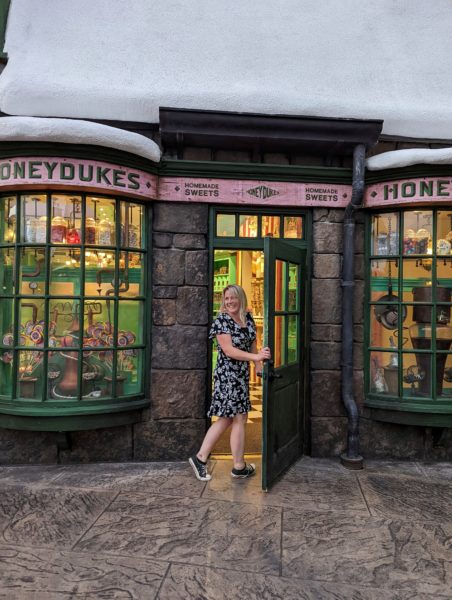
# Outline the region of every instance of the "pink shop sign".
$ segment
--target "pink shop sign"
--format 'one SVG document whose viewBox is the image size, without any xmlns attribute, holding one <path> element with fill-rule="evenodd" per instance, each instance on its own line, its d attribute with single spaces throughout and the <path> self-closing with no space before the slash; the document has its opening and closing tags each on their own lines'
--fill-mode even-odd
<svg viewBox="0 0 452 600">
<path fill-rule="evenodd" d="M 365 195 L 365 206 L 370 208 L 377 207 L 391 207 L 401 205 L 415 205 L 433 203 L 452 203 L 452 178 L 442 177 L 426 177 L 424 178 L 419 178 L 391 181 L 368 186 Z"/>
<path fill-rule="evenodd" d="M 181 202 L 195 202 L 278 206 L 293 206 L 343 208 L 351 201 L 351 186 L 320 183 L 307 183 L 273 182 L 254 180 L 234 180 L 163 177 L 159 180 L 158 200 Z"/>
<path fill-rule="evenodd" d="M 157 177 L 143 171 L 105 162 L 53 157 L 21 157 L 6 159 L 0 162 L 0 187 L 6 187 L 13 189 L 45 188 L 56 185 L 61 188 L 84 188 L 89 191 L 112 192 L 134 197 L 150 199 L 155 198 L 157 189 Z"/>
</svg>

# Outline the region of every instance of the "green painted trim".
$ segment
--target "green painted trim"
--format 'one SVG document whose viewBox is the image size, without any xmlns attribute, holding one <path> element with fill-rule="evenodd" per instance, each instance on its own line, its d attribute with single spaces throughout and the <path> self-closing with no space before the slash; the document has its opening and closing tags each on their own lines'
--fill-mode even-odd
<svg viewBox="0 0 452 600">
<path fill-rule="evenodd" d="M 420 413 L 405 412 L 394 410 L 388 410 L 376 408 L 372 408 L 370 411 L 370 417 L 374 420 L 405 425 L 439 427 L 452 427 L 452 414 L 442 414 Z"/>
<path fill-rule="evenodd" d="M 160 163 L 159 176 L 170 177 L 168 176 L 231 179 L 263 179 L 268 181 L 307 182 L 323 182 L 341 184 L 352 184 L 352 170 L 344 168 L 308 167 L 293 165 L 279 165 L 256 163 L 222 162 L 218 161 L 187 161 L 165 160 Z"/>
<path fill-rule="evenodd" d="M 5 41 L 7 24 L 8 17 L 10 6 L 10 0 L 0 0 L 0 50 L 0 63 L 6 63 L 8 58 L 7 54 L 4 50 Z"/>
<path fill-rule="evenodd" d="M 158 174 L 158 164 L 154 163 L 149 160 L 131 153 L 101 146 L 74 144 L 68 144 L 44 142 L 0 142 L 0 159 L 31 156 L 56 156 L 64 158 L 87 159 L 108 162 L 118 164 L 133 169 L 139 169 L 151 174 Z"/>
<path fill-rule="evenodd" d="M 35 431 L 78 431 L 98 429 L 123 425 L 127 425 L 142 422 L 143 418 L 142 408 L 146 408 L 146 406 L 118 413 L 99 414 L 82 416 L 36 417 L 7 414 L 0 414 L 0 428 L 9 429 Z"/>
<path fill-rule="evenodd" d="M 367 185 L 388 181 L 435 176 L 443 176 L 452 177 L 452 165 L 439 165 L 421 164 L 419 165 L 412 165 L 407 167 L 388 169 L 377 171 L 366 170 L 365 177 L 366 186 Z"/>
</svg>

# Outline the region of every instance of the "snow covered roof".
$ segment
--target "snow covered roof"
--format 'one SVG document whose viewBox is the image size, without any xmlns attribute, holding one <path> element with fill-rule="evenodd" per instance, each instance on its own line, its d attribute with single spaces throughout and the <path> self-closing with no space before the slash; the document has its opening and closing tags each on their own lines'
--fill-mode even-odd
<svg viewBox="0 0 452 600">
<path fill-rule="evenodd" d="M 435 139 L 452 139 L 452 80 L 450 70 L 452 13 L 449 0 L 380 0 L 373 2 L 358 0 L 283 0 L 276 2 L 257 0 L 130 0 L 126 2 L 102 0 L 12 0 L 5 48 L 10 59 L 0 78 L 0 110 L 13 115 L 44 116 L 158 122 L 158 106 L 279 114 L 384 119 L 384 134 Z"/>
<path fill-rule="evenodd" d="M 452 164 L 452 148 L 444 148 L 442 149 L 407 149 L 387 152 L 371 157 L 366 161 L 366 165 L 369 170 L 380 170 L 394 168 L 400 168 L 417 164 Z"/>
<path fill-rule="evenodd" d="M 78 120 L 51 118 L 21 117 L 2 117 L 0 121 L 0 141 L 35 141 L 84 144 L 108 147 L 129 152 L 156 162 L 160 160 L 161 152 L 157 144 L 151 140 L 138 134 L 96 123 Z"/>
</svg>

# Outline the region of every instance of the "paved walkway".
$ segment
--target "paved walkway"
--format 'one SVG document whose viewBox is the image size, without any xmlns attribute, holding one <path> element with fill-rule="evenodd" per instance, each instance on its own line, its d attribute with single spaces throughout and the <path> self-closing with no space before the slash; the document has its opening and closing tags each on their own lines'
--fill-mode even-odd
<svg viewBox="0 0 452 600">
<path fill-rule="evenodd" d="M 213 479 L 208 485 L 197 481 L 187 463 L 151 463 L 0 467 L 0 598 L 10 600 L 104 599 L 217 600 L 324 599 L 365 600 L 452 599 L 452 464 L 369 462 L 364 472 L 348 472 L 335 461 L 304 458 L 267 494 L 260 491 L 258 478 L 240 481 L 229 478 L 229 464 L 219 460 L 214 466 Z"/>
</svg>

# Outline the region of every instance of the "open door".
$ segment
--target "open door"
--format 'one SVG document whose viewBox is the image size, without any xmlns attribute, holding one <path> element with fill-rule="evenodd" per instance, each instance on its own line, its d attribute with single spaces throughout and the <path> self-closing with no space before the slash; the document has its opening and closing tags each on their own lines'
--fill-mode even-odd
<svg viewBox="0 0 452 600">
<path fill-rule="evenodd" d="M 264 345 L 271 348 L 272 360 L 264 364 L 263 375 L 263 426 L 262 487 L 266 491 L 279 475 L 285 470 L 302 454 L 303 448 L 304 366 L 305 350 L 304 343 L 305 317 L 305 273 L 306 251 L 274 238 L 264 238 Z"/>
</svg>

